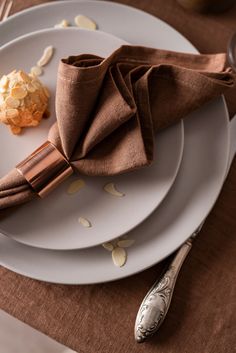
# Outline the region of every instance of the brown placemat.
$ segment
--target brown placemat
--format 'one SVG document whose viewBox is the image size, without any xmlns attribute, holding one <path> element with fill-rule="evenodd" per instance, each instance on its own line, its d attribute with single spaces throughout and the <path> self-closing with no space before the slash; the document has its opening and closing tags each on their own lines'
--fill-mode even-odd
<svg viewBox="0 0 236 353">
<path fill-rule="evenodd" d="M 200 236 L 196 241 L 190 256 L 188 257 L 178 280 L 171 308 L 165 322 L 157 335 L 149 342 L 139 346 L 133 340 L 133 329 L 135 317 L 142 298 L 163 267 L 163 263 L 140 274 L 123 280 L 107 284 L 84 286 L 68 286 L 47 284 L 23 277 L 0 267 L 0 308 L 75 350 L 84 353 L 122 353 L 151 352 L 164 353 L 231 353 L 236 351 L 235 325 L 236 321 L 236 283 L 235 279 L 236 251 L 236 221 L 235 217 L 236 207 L 236 162 L 235 160 L 218 201 L 206 222 Z M 226 48 L 226 43 L 234 29 L 235 8 L 222 15 L 213 15 L 209 16 L 193 14 L 182 9 L 172 0 L 122 0 L 120 2 L 141 8 L 165 20 L 185 35 L 202 52 L 212 52 L 221 51 Z M 15 0 L 14 9 L 15 11 L 27 6 L 46 1 Z M 236 111 L 236 102 L 228 98 L 231 114 Z"/>
</svg>

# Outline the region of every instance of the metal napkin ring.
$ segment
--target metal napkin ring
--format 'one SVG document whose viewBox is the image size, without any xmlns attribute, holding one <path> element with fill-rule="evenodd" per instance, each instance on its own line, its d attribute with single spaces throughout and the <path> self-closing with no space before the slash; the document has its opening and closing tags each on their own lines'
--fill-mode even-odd
<svg viewBox="0 0 236 353">
<path fill-rule="evenodd" d="M 74 172 L 69 163 L 66 159 L 59 151 L 51 142 L 47 141 L 24 160 L 15 167 L 24 177 L 27 181 L 41 198 L 45 197 L 46 195 L 54 189 L 63 181 Z"/>
</svg>

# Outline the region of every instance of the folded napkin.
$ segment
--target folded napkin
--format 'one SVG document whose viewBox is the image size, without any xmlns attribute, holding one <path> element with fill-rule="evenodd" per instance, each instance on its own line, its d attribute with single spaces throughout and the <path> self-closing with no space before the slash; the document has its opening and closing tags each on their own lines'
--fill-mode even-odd
<svg viewBox="0 0 236 353">
<path fill-rule="evenodd" d="M 235 83 L 231 70 L 227 67 L 225 54 L 207 55 L 196 55 L 186 54 L 135 46 L 123 46 L 105 59 L 92 55 L 84 55 L 74 56 L 61 60 L 58 72 L 56 98 L 56 109 L 57 121 L 52 127 L 49 132 L 48 138 L 66 158 L 75 171 L 92 176 L 97 175 L 112 175 L 131 171 L 150 164 L 153 159 L 154 133 L 175 123 L 208 101 L 223 93 Z M 0 180 L 0 209 L 8 208 L 28 201 L 36 197 L 36 193 L 30 185 L 15 168 L 6 176 Z"/>
</svg>

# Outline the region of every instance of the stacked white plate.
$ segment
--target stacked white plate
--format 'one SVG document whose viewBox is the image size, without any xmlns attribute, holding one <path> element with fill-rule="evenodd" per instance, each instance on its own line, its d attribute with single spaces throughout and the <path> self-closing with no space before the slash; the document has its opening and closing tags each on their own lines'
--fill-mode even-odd
<svg viewBox="0 0 236 353">
<path fill-rule="evenodd" d="M 152 266 L 173 252 L 188 238 L 210 211 L 221 189 L 227 170 L 230 143 L 228 114 L 223 98 L 219 98 L 203 107 L 181 122 L 157 135 L 155 151 L 158 158 L 150 168 L 124 175 L 110 178 L 95 178 L 81 177 L 86 185 L 78 194 L 68 195 L 67 190 L 70 183 L 79 176 L 71 177 L 46 199 L 38 200 L 24 206 L 1 221 L 0 252 L 0 264 L 12 270 L 30 277 L 46 281 L 69 284 L 79 284 L 103 282 L 117 279 L 131 275 Z M 54 2 L 31 8 L 11 17 L 0 25 L 1 36 L 0 47 L 1 74 L 6 73 L 15 68 L 28 71 L 37 61 L 46 46 L 51 45 L 56 49 L 51 63 L 45 68 L 42 82 L 47 85 L 52 93 L 51 104 L 52 117 L 41 124 L 39 128 L 26 131 L 22 137 L 11 136 L 4 125 L 0 125 L 0 150 L 8 152 L 1 155 L 0 176 L 4 175 L 46 139 L 48 130 L 55 118 L 54 105 L 57 66 L 60 58 L 83 53 L 89 53 L 106 56 L 123 44 L 127 43 L 185 52 L 197 53 L 196 49 L 182 35 L 162 21 L 136 9 L 118 4 L 100 1 L 68 1 L 64 2 Z M 128 250 L 128 258 L 126 264 L 121 268 L 114 266 L 110 253 L 99 244 L 123 235 L 136 241 Z M 95 31 L 82 30 L 75 27 L 55 30 L 54 25 L 65 19 L 74 24 L 74 17 L 79 14 L 87 16 L 96 22 L 99 30 Z M 107 182 L 114 182 L 126 196 L 122 198 L 116 198 L 104 192 L 103 187 Z M 80 215 L 88 218 L 93 225 L 89 228 L 84 228 L 77 222 Z"/>
</svg>

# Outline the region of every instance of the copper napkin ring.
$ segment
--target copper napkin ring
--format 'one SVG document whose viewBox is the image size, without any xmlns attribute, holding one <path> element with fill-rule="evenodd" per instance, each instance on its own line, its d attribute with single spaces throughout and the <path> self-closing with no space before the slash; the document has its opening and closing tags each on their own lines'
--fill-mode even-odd
<svg viewBox="0 0 236 353">
<path fill-rule="evenodd" d="M 54 189 L 63 181 L 74 172 L 69 163 L 66 159 L 51 142 L 47 141 L 24 160 L 16 166 L 16 169 L 24 176 L 27 181 L 37 193 L 41 198 L 45 197 L 48 193 Z"/>
</svg>

